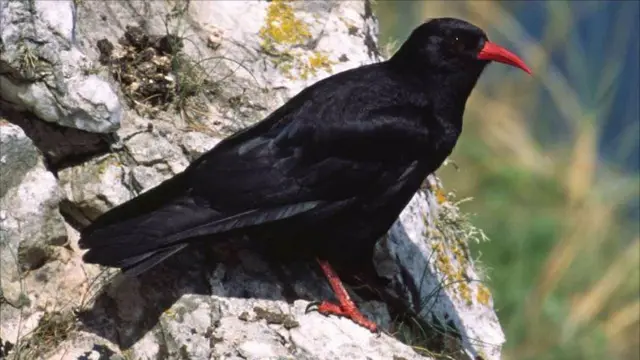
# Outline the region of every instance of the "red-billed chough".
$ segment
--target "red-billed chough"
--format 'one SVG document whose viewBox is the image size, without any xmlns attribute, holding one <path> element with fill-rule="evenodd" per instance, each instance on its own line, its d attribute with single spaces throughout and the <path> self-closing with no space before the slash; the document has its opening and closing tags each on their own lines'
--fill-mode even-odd
<svg viewBox="0 0 640 360">
<path fill-rule="evenodd" d="M 145 271 L 191 244 L 211 243 L 237 235 L 248 236 L 252 241 L 302 259 L 317 259 L 336 294 L 339 305 L 324 301 L 316 308 L 321 313 L 345 316 L 373 331 L 378 328 L 357 310 L 329 263 L 347 265 L 370 263 L 375 242 L 386 233 L 427 176 L 438 168 L 452 151 L 461 132 L 465 104 L 480 75 L 491 60 L 518 67 L 530 74 L 529 69 L 516 55 L 489 41 L 484 31 L 467 22 L 452 18 L 437 18 L 418 26 L 396 53 L 386 61 L 359 67 L 330 76 L 303 90 L 260 122 L 227 138 L 196 160 L 183 172 L 129 201 L 108 211 L 81 232 L 80 247 L 90 249 L 84 256 L 84 261 L 120 268 L 135 275 Z"/>
</svg>

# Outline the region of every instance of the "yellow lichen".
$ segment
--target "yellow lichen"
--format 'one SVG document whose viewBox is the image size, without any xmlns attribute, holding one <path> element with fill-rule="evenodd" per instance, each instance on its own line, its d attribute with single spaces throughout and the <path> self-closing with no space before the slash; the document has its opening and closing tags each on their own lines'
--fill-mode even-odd
<svg viewBox="0 0 640 360">
<path fill-rule="evenodd" d="M 432 239 L 431 245 L 431 249 L 434 253 L 435 261 L 435 266 L 441 275 L 443 284 L 449 288 L 453 294 L 470 306 L 474 300 L 472 296 L 475 288 L 469 281 L 467 270 L 471 263 L 468 256 L 468 246 L 465 239 L 453 237 L 449 232 L 438 227 L 434 230 L 428 227 L 427 233 L 430 229 L 432 233 L 429 237 Z"/>
<path fill-rule="evenodd" d="M 260 35 L 265 42 L 276 43 L 290 45 L 299 45 L 309 40 L 311 36 L 308 26 L 302 21 L 296 18 L 293 9 L 289 4 L 292 0 L 273 0 L 268 7 L 265 24 L 260 30 Z"/>
<path fill-rule="evenodd" d="M 458 205 L 463 201 L 451 202 L 456 197 L 454 193 L 445 194 L 438 182 L 425 182 L 424 187 L 441 206 L 438 210 L 437 217 L 430 222 L 426 217 L 422 218 L 426 227 L 424 236 L 430 239 L 433 256 L 435 260 L 433 264 L 440 276 L 442 284 L 447 287 L 450 294 L 460 299 L 469 306 L 486 301 L 489 294 L 486 288 L 478 289 L 477 280 L 472 278 L 467 272 L 473 267 L 473 261 L 471 257 L 468 243 L 470 239 L 478 241 L 487 239 L 483 232 L 472 225 L 464 214 L 460 212 Z"/>
<path fill-rule="evenodd" d="M 477 290 L 476 299 L 478 303 L 488 306 L 491 296 L 489 289 L 485 286 L 481 284 L 477 287 Z"/>
<path fill-rule="evenodd" d="M 327 71 L 331 71 L 331 67 L 335 62 L 331 61 L 327 55 L 317 52 L 310 56 L 308 61 L 310 69 L 323 69 Z"/>
<path fill-rule="evenodd" d="M 331 73 L 333 63 L 326 54 L 316 51 L 310 55 L 302 47 L 308 43 L 312 37 L 309 27 L 304 21 L 296 18 L 294 10 L 290 4 L 292 0 L 273 0 L 267 9 L 265 23 L 259 31 L 259 35 L 262 40 L 261 46 L 264 52 L 272 56 L 272 62 L 287 78 L 296 80 L 296 76 L 304 80 L 316 75 L 318 70 L 324 70 Z"/>
<path fill-rule="evenodd" d="M 462 264 L 463 263 L 464 263 L 466 258 L 465 257 L 464 253 L 461 248 L 457 245 L 454 245 L 452 249 L 452 251 L 457 260 Z"/>
<path fill-rule="evenodd" d="M 447 197 L 444 191 L 440 188 L 436 188 L 434 192 L 437 200 L 438 204 L 442 204 L 446 202 L 447 202 Z"/>
<path fill-rule="evenodd" d="M 316 52 L 308 58 L 307 64 L 302 64 L 300 71 L 300 79 L 306 80 L 310 75 L 313 76 L 317 75 L 317 71 L 321 69 L 331 73 L 332 66 L 335 62 L 331 61 L 327 55 L 319 52 Z"/>
<path fill-rule="evenodd" d="M 169 319 L 175 319 L 177 314 L 175 310 L 172 308 L 166 309 L 163 313 L 164 316 Z"/>
<path fill-rule="evenodd" d="M 466 282 L 460 282 L 458 286 L 458 293 L 461 298 L 468 304 L 466 305 L 471 305 L 472 303 L 471 290 L 469 286 Z"/>
</svg>

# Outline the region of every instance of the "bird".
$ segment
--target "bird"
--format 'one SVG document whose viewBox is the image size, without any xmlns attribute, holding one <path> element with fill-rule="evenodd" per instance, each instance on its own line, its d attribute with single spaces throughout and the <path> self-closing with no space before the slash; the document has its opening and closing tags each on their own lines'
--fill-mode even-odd
<svg viewBox="0 0 640 360">
<path fill-rule="evenodd" d="M 379 332 L 378 325 L 363 315 L 349 296 L 335 267 L 366 266 L 371 263 L 375 244 L 390 228 L 429 174 L 437 170 L 452 152 L 461 133 L 466 102 L 486 66 L 492 62 L 507 64 L 531 74 L 531 70 L 517 55 L 490 40 L 482 29 L 462 19 L 445 17 L 426 20 L 415 28 L 395 53 L 385 60 L 356 67 L 326 77 L 303 89 L 262 120 L 226 138 L 195 160 L 183 171 L 152 188 L 102 214 L 80 232 L 79 248 L 89 250 L 82 255 L 84 262 L 119 268 L 124 274 L 139 275 L 189 246 L 212 246 L 231 237 L 241 236 L 269 251 L 307 260 L 320 266 L 336 296 L 337 303 L 326 300 L 311 302 L 314 310 L 326 316 L 334 315 L 345 317 L 373 332 Z"/>
</svg>

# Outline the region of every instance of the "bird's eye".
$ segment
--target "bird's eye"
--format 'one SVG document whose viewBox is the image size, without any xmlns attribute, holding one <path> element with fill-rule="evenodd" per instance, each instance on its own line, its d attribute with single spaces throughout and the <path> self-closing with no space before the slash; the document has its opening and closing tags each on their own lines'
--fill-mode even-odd
<svg viewBox="0 0 640 360">
<path fill-rule="evenodd" d="M 466 42 L 461 38 L 458 36 L 454 36 L 452 40 L 452 47 L 454 51 L 458 52 L 462 52 L 466 50 L 467 46 Z"/>
</svg>

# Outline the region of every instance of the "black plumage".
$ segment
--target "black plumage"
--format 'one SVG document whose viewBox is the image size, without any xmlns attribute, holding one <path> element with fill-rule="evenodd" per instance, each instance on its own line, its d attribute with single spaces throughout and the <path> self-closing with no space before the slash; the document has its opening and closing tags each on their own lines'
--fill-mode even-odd
<svg viewBox="0 0 640 360">
<path fill-rule="evenodd" d="M 462 121 L 465 104 L 478 78 L 491 59 L 528 69 L 518 58 L 490 42 L 482 30 L 462 20 L 443 18 L 424 23 L 415 30 L 393 57 L 386 61 L 349 70 L 326 78 L 305 89 L 260 122 L 226 139 L 195 161 L 183 172 L 135 198 L 105 213 L 81 233 L 80 247 L 90 249 L 84 256 L 84 261 L 111 266 L 138 273 L 147 269 L 190 244 L 197 242 L 215 243 L 217 239 L 234 235 L 246 235 L 266 246 L 289 251 L 295 256 L 321 259 L 331 263 L 352 264 L 370 260 L 376 239 L 386 233 L 428 174 L 436 170 L 452 151 L 462 130 Z"/>
</svg>

